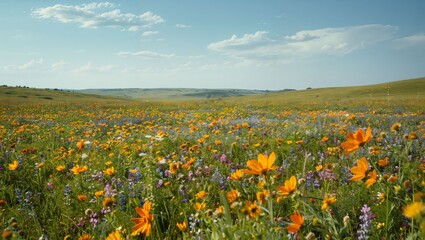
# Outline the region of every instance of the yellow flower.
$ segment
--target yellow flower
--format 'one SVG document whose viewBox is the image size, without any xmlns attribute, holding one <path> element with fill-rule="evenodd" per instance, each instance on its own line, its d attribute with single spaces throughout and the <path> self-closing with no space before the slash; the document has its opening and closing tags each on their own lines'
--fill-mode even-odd
<svg viewBox="0 0 425 240">
<path fill-rule="evenodd" d="M 12 162 L 14 163 L 9 164 L 9 170 L 14 171 L 18 169 L 19 165 L 18 161 L 16 160 L 14 161 Z"/>
<path fill-rule="evenodd" d="M 206 206 L 206 205 L 203 201 L 203 203 L 196 202 L 194 207 L 196 211 L 200 211 L 204 209 Z"/>
<path fill-rule="evenodd" d="M 63 165 L 58 165 L 56 168 L 57 171 L 61 172 L 65 170 L 65 166 Z"/>
<path fill-rule="evenodd" d="M 96 191 L 95 194 L 96 197 L 101 197 L 103 195 L 104 191 L 102 190 L 98 191 Z"/>
<path fill-rule="evenodd" d="M 186 222 L 181 222 L 183 223 L 178 223 L 176 224 L 179 229 L 179 230 L 183 232 L 187 230 L 187 226 Z"/>
<path fill-rule="evenodd" d="M 236 201 L 240 194 L 239 193 L 236 189 L 234 190 L 233 190 L 227 193 L 226 197 L 230 204 L 231 203 L 232 203 Z"/>
<path fill-rule="evenodd" d="M 329 205 L 333 204 L 336 200 L 337 199 L 333 196 L 329 197 L 326 197 L 323 201 L 321 208 L 324 212 L 325 211 L 328 209 Z"/>
<path fill-rule="evenodd" d="M 405 207 L 403 211 L 405 216 L 409 218 L 414 218 L 419 215 L 425 210 L 425 205 L 421 202 L 414 202 Z"/>
<path fill-rule="evenodd" d="M 115 230 L 115 231 L 109 234 L 105 240 L 121 240 L 122 238 L 120 233 L 119 230 Z"/>
<path fill-rule="evenodd" d="M 180 164 L 178 163 L 173 162 L 171 163 L 169 169 L 170 167 L 170 172 L 173 174 L 175 174 L 180 167 Z"/>
<path fill-rule="evenodd" d="M 278 186 L 279 190 L 281 191 L 284 196 L 287 196 L 295 191 L 296 191 L 297 187 L 297 180 L 295 176 L 292 176 L 290 179 L 285 181 L 284 186 Z"/>
<path fill-rule="evenodd" d="M 259 216 L 260 215 L 262 211 L 260 207 L 257 204 L 257 202 L 251 203 L 250 201 L 246 201 L 246 206 L 243 211 L 248 213 L 248 214 L 251 218 L 255 218 Z"/>
<path fill-rule="evenodd" d="M 88 167 L 86 166 L 79 166 L 78 164 L 71 169 L 74 174 L 77 175 L 84 172 L 88 170 Z"/>
<path fill-rule="evenodd" d="M 321 171 L 323 169 L 323 165 L 321 164 L 315 167 L 316 171 Z"/>
<path fill-rule="evenodd" d="M 277 166 L 273 166 L 275 159 L 275 154 L 273 151 L 268 158 L 266 155 L 259 154 L 258 156 L 258 160 L 248 160 L 247 162 L 247 166 L 251 169 L 243 169 L 242 171 L 247 174 L 265 174 L 269 171 L 274 170 L 278 168 Z"/>
<path fill-rule="evenodd" d="M 79 150 L 82 150 L 85 145 L 85 141 L 84 140 L 80 140 L 76 145 Z"/>
<path fill-rule="evenodd" d="M 103 204 L 102 203 L 103 208 L 106 208 L 111 206 L 115 203 L 115 199 L 111 197 L 108 197 L 104 199 Z"/>
<path fill-rule="evenodd" d="M 234 180 L 238 180 L 242 178 L 243 174 L 244 173 L 240 170 L 238 168 L 235 172 L 230 175 L 230 178 Z"/>
<path fill-rule="evenodd" d="M 398 132 L 400 130 L 401 126 L 401 124 L 399 123 L 394 123 L 391 127 L 391 131 L 396 132 Z"/>
<path fill-rule="evenodd" d="M 108 168 L 105 170 L 103 172 L 108 175 L 111 176 L 115 173 L 115 170 L 113 166 L 109 168 Z"/>
<path fill-rule="evenodd" d="M 84 234 L 77 239 L 79 240 L 90 240 L 94 238 L 90 235 L 88 234 Z"/>
<path fill-rule="evenodd" d="M 154 219 L 154 217 L 150 212 L 151 207 L 152 203 L 148 201 L 146 201 L 143 206 L 143 208 L 136 207 L 136 211 L 140 217 L 141 218 L 131 218 L 131 221 L 135 222 L 137 224 L 131 228 L 135 231 L 132 232 L 132 236 L 136 236 L 140 234 L 141 233 L 145 235 L 145 236 L 149 236 L 151 232 L 151 223 Z"/>
<path fill-rule="evenodd" d="M 198 199 L 204 199 L 206 197 L 207 193 L 205 191 L 201 191 L 199 192 L 194 196 Z"/>
<path fill-rule="evenodd" d="M 266 197 L 270 195 L 268 191 L 266 190 L 261 191 L 263 192 L 257 192 L 256 197 L 257 195 L 257 201 L 261 202 L 263 204 L 265 203 Z"/>
</svg>

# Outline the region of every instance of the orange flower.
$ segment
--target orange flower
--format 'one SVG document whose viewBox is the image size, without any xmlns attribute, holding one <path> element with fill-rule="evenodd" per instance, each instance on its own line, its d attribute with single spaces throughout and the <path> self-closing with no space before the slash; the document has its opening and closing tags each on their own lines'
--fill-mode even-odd
<svg viewBox="0 0 425 240">
<path fill-rule="evenodd" d="M 341 143 L 341 146 L 345 149 L 344 153 L 351 153 L 355 151 L 366 143 L 370 141 L 372 138 L 372 132 L 370 127 L 368 127 L 365 134 L 363 129 L 358 129 L 355 133 L 351 133 L 347 134 L 346 139 L 348 140 L 345 142 Z"/>
<path fill-rule="evenodd" d="M 82 150 L 85 145 L 85 141 L 84 140 L 80 140 L 76 145 L 79 150 Z"/>
<path fill-rule="evenodd" d="M 284 196 L 287 196 L 293 192 L 297 189 L 297 180 L 295 176 L 292 176 L 290 179 L 285 181 L 284 186 L 278 186 L 279 190 L 281 191 Z"/>
<path fill-rule="evenodd" d="M 176 224 L 177 226 L 180 230 L 181 231 L 183 232 L 187 230 L 187 226 L 186 222 L 181 222 L 183 223 L 178 223 Z"/>
<path fill-rule="evenodd" d="M 304 222 L 304 217 L 297 211 L 295 211 L 290 217 L 293 223 L 288 226 L 288 232 L 291 233 L 295 234 L 296 233 L 299 231 Z"/>
<path fill-rule="evenodd" d="M 136 207 L 136 211 L 140 217 L 141 218 L 131 218 L 131 221 L 135 222 L 137 224 L 131 228 L 133 229 L 132 236 L 140 235 L 139 234 L 141 233 L 145 235 L 145 236 L 149 236 L 151 232 L 151 223 L 154 219 L 154 217 L 150 212 L 151 207 L 152 203 L 148 201 L 146 201 L 143 206 L 143 208 Z"/>
<path fill-rule="evenodd" d="M 122 238 L 120 232 L 117 230 L 115 230 L 115 231 L 109 234 L 105 240 L 121 240 Z"/>
<path fill-rule="evenodd" d="M 269 171 L 274 170 L 278 168 L 277 166 L 273 166 L 275 159 L 275 154 L 273 151 L 268 158 L 266 155 L 259 154 L 258 156 L 258 160 L 249 160 L 248 159 L 247 164 L 250 169 L 243 169 L 242 171 L 247 174 L 265 174 Z"/>
<path fill-rule="evenodd" d="M 388 166 L 388 157 L 385 157 L 385 158 L 378 161 L 378 165 L 382 167 L 386 166 L 387 164 Z"/>
<path fill-rule="evenodd" d="M 235 172 L 230 175 L 230 178 L 234 180 L 238 180 L 242 178 L 243 174 L 244 173 L 240 170 L 238 168 Z"/>
<path fill-rule="evenodd" d="M 238 191 L 236 190 L 237 189 L 233 190 L 227 193 L 226 196 L 227 200 L 231 203 L 235 202 L 239 196 L 240 195 Z"/>
<path fill-rule="evenodd" d="M 262 211 L 260 207 L 257 204 L 257 202 L 251 203 L 250 201 L 246 201 L 246 206 L 243 210 L 243 211 L 248 213 L 248 214 L 251 218 L 255 218 L 259 216 L 260 215 Z"/>
<path fill-rule="evenodd" d="M 366 182 L 366 184 L 367 188 L 368 188 L 374 184 L 375 182 L 376 184 L 377 178 L 377 174 L 375 170 L 372 171 L 368 174 L 369 178 Z"/>
<path fill-rule="evenodd" d="M 87 200 L 87 196 L 83 194 L 79 194 L 77 197 L 78 201 L 86 201 Z"/>
<path fill-rule="evenodd" d="M 357 161 L 357 166 L 352 167 L 350 170 L 354 175 L 350 180 L 353 181 L 358 181 L 366 177 L 366 172 L 367 172 L 369 168 L 369 166 L 368 162 L 364 156 L 363 158 Z"/>
</svg>

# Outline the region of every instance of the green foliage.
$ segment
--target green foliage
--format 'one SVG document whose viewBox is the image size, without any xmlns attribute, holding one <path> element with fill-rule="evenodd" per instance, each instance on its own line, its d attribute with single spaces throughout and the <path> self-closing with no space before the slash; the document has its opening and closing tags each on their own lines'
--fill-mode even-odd
<svg viewBox="0 0 425 240">
<path fill-rule="evenodd" d="M 0 223 L 5 235 L 33 239 L 44 235 L 50 239 L 77 238 L 89 235 L 95 239 L 103 239 L 118 229 L 123 238 L 139 238 L 131 236 L 135 223 L 130 219 L 142 217 L 134 209 L 152 201 L 151 235 L 147 239 L 286 239 L 314 237 L 321 239 L 331 236 L 336 239 L 355 239 L 363 228 L 365 205 L 371 209 L 370 227 L 365 234 L 374 239 L 420 239 L 425 216 L 422 209 L 411 219 L 407 218 L 403 209 L 410 206 L 422 206 L 424 189 L 425 125 L 422 113 L 415 110 L 420 106 L 410 106 L 403 114 L 378 105 L 366 110 L 353 106 L 345 106 L 344 110 L 317 109 L 313 108 L 298 110 L 299 106 L 245 105 L 241 104 L 232 106 L 222 102 L 211 101 L 203 104 L 197 102 L 179 105 L 163 103 L 123 104 L 77 104 L 13 105 L 0 108 Z M 359 149 L 348 155 L 340 144 L 348 140 L 346 135 L 371 126 L 373 139 L 359 145 Z M 369 165 L 360 181 L 352 181 L 353 168 L 363 156 Z M 284 193 L 292 176 L 297 178 L 296 188 Z M 268 160 L 273 152 L 276 160 L 265 170 L 263 155 Z M 237 176 L 237 170 L 259 170 L 258 174 L 245 174 Z M 372 171 L 376 171 L 376 182 L 367 187 Z M 391 127 L 396 123 L 401 125 L 396 131 Z M 304 219 L 297 219 L 295 213 L 299 213 Z M 233 190 L 239 194 L 228 195 Z"/>
</svg>

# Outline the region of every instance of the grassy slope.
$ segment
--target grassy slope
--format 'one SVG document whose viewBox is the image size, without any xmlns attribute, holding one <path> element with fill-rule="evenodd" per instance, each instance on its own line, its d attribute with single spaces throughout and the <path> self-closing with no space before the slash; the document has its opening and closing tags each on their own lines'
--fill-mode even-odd
<svg viewBox="0 0 425 240">
<path fill-rule="evenodd" d="M 347 104 L 370 104 L 379 103 L 383 104 L 412 103 L 425 101 L 425 78 L 419 78 L 417 79 L 405 80 L 380 84 L 361 86 L 330 88 L 323 88 L 277 93 L 264 94 L 260 96 L 251 96 L 229 99 L 230 102 L 259 103 L 280 104 L 310 104 L 325 105 L 336 104 L 340 105 Z"/>
<path fill-rule="evenodd" d="M 143 97 L 137 99 L 121 98 L 102 95 L 87 94 L 79 92 L 72 92 L 53 90 L 7 87 L 0 87 L 0 105 L 21 104 L 29 103 L 44 104 L 71 103 L 103 103 L 107 104 L 122 103 L 140 103 L 148 100 L 161 100 L 162 103 L 175 104 L 175 100 L 179 100 L 178 104 L 189 104 L 192 102 L 204 103 L 206 94 L 208 94 L 214 98 L 227 97 L 221 102 L 231 104 L 235 103 L 258 104 L 295 105 L 316 105 L 320 106 L 339 105 L 364 105 L 383 104 L 388 105 L 425 104 L 425 78 L 419 78 L 417 79 L 405 80 L 380 84 L 361 86 L 330 88 L 322 88 L 306 90 L 278 92 L 265 93 L 260 91 L 240 90 L 189 89 L 150 89 L 147 91 L 143 89 L 127 89 L 126 94 L 140 94 L 140 91 L 146 91 Z M 128 90 L 134 90 L 134 93 L 129 92 Z M 116 90 L 108 90 L 113 92 Z"/>
<path fill-rule="evenodd" d="M 0 86 L 0 105 L 25 104 L 47 104 L 70 103 L 111 103 L 124 102 L 125 100 L 120 99 L 116 98 L 96 95 L 78 93 L 76 92 L 71 92 L 55 90 L 39 89 L 30 88 L 10 87 Z"/>
</svg>

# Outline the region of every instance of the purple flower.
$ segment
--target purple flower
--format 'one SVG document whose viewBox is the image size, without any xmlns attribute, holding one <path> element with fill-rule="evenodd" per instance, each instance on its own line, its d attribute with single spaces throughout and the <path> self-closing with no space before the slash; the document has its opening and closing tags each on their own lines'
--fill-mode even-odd
<svg viewBox="0 0 425 240">
<path fill-rule="evenodd" d="M 376 217 L 372 214 L 371 209 L 368 205 L 364 204 L 361 210 L 362 215 L 359 218 L 360 222 L 359 227 L 361 228 L 357 231 L 358 237 L 359 240 L 368 239 L 369 239 L 369 235 L 371 226 L 372 224 L 372 220 Z"/>
</svg>

